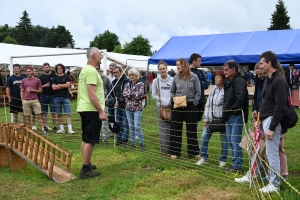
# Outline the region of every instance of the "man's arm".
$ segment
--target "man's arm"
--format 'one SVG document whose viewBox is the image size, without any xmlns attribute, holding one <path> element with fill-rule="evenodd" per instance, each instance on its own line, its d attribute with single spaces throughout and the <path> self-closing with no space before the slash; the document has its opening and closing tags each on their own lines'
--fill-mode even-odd
<svg viewBox="0 0 300 200">
<path fill-rule="evenodd" d="M 98 112 L 99 114 L 99 118 L 104 121 L 108 119 L 107 118 L 106 114 L 103 110 L 100 104 L 96 95 L 96 85 L 89 84 L 87 85 L 88 95 L 91 102 Z"/>
<path fill-rule="evenodd" d="M 24 89 L 22 88 L 21 87 L 20 92 L 21 99 L 23 102 L 24 98 Z"/>
<path fill-rule="evenodd" d="M 10 88 L 8 87 L 6 87 L 6 93 L 9 103 L 11 100 Z"/>
</svg>

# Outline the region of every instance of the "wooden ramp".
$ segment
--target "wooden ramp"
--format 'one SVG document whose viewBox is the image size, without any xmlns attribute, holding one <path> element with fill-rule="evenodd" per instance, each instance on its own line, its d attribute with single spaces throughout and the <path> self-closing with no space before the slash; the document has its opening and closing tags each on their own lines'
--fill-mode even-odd
<svg viewBox="0 0 300 200">
<path fill-rule="evenodd" d="M 29 163 L 58 183 L 66 182 L 67 181 L 77 177 L 70 172 L 72 156 L 72 153 L 62 148 L 39 134 L 29 129 L 23 125 L 15 125 L 6 123 L 2 123 L 0 126 L 0 167 L 9 166 L 13 172 L 14 171 L 26 167 L 27 163 Z"/>
</svg>

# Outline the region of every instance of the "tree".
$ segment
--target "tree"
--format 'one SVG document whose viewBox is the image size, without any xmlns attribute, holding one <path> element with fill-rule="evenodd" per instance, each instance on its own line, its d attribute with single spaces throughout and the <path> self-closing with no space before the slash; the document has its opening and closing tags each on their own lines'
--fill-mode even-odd
<svg viewBox="0 0 300 200">
<path fill-rule="evenodd" d="M 12 44 L 18 44 L 16 40 L 12 37 L 11 36 L 7 36 L 3 41 L 3 43 Z"/>
<path fill-rule="evenodd" d="M 44 40 L 44 42 L 43 46 L 48 47 L 61 47 L 59 48 L 65 47 L 69 44 L 71 44 L 71 47 L 74 48 L 75 44 L 75 40 L 74 42 L 73 37 L 68 29 L 67 31 L 66 28 L 64 26 L 58 25 L 57 28 L 53 27 L 48 31 Z"/>
<path fill-rule="evenodd" d="M 115 33 L 111 33 L 111 32 L 107 30 L 102 34 L 97 35 L 99 36 L 95 36 L 94 40 L 90 42 L 90 47 L 97 47 L 99 49 L 107 49 L 108 52 L 110 52 L 114 51 L 115 47 L 115 46 L 120 45 L 119 39 L 117 35 Z"/>
<path fill-rule="evenodd" d="M 117 44 L 114 48 L 113 52 L 118 53 L 123 53 L 123 49 L 121 44 L 118 45 Z"/>
<path fill-rule="evenodd" d="M 273 14 L 272 15 L 270 28 L 269 26 L 268 30 L 278 30 L 291 29 L 289 19 L 290 21 L 290 17 L 286 14 L 288 14 L 287 8 L 285 6 L 283 0 L 278 0 L 278 3 L 276 4 L 276 8 Z"/>
<path fill-rule="evenodd" d="M 2 41 L 8 36 L 11 34 L 11 30 L 12 28 L 8 26 L 8 24 L 3 25 L 5 26 L 0 26 L 0 41 Z"/>
<path fill-rule="evenodd" d="M 36 46 L 43 47 L 45 43 L 45 39 L 48 32 L 49 32 L 49 28 L 38 25 L 37 26 L 33 26 L 33 36 L 34 40 L 33 42 L 34 46 Z"/>
<path fill-rule="evenodd" d="M 28 14 L 25 9 L 25 11 L 22 13 L 23 15 L 20 19 L 17 26 L 15 27 L 17 28 L 16 33 L 16 40 L 17 40 L 19 44 L 24 45 L 33 45 L 33 28 L 31 23 L 31 19 L 30 19 Z"/>
<path fill-rule="evenodd" d="M 149 40 L 146 38 L 144 38 L 140 35 L 132 39 L 132 41 L 123 45 L 123 52 L 126 54 L 140 55 L 149 56 L 151 55 L 151 47 Z"/>
</svg>

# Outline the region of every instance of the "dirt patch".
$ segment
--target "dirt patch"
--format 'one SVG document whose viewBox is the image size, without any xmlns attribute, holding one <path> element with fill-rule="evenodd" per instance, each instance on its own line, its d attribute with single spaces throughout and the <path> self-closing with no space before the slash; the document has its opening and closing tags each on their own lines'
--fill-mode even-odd
<svg viewBox="0 0 300 200">
<path fill-rule="evenodd" d="M 223 190 L 219 190 L 215 188 L 206 188 L 206 189 L 199 191 L 196 192 L 192 195 L 182 195 L 178 196 L 177 195 L 178 199 L 187 200 L 196 200 L 203 199 L 210 200 L 218 199 L 227 200 L 238 199 L 237 195 L 234 193 Z"/>
</svg>

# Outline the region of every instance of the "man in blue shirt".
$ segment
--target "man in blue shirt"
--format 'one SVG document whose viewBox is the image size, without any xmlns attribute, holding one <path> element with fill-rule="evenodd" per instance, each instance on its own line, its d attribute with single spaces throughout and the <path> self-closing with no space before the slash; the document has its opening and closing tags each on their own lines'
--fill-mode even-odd
<svg viewBox="0 0 300 200">
<path fill-rule="evenodd" d="M 22 104 L 20 93 L 20 86 L 23 79 L 25 79 L 25 77 L 20 74 L 20 65 L 18 64 L 14 64 L 13 67 L 13 75 L 11 76 L 7 79 L 6 88 L 6 92 L 10 106 L 10 113 L 13 113 L 13 121 L 14 123 L 18 123 L 18 114 L 20 111 L 21 115 L 21 120 L 24 125 L 25 121 L 24 123 L 24 117 L 23 113 Z"/>
</svg>

